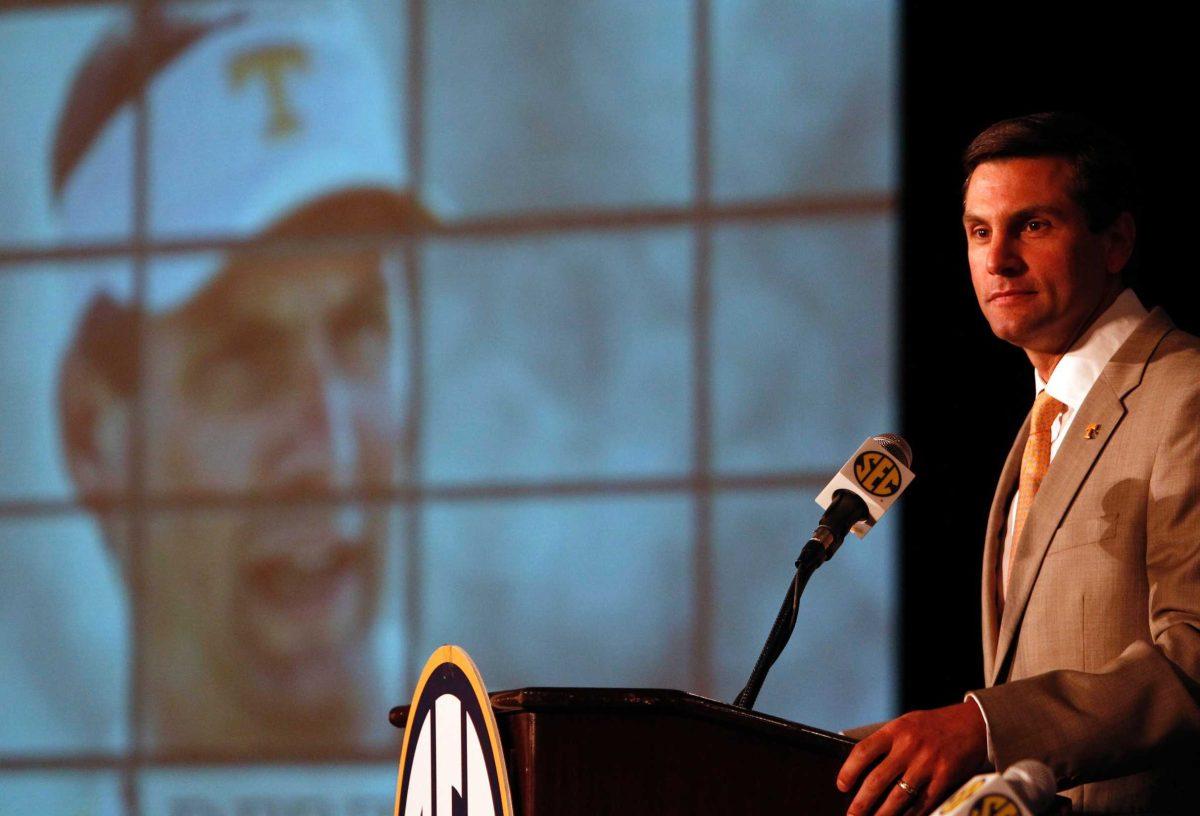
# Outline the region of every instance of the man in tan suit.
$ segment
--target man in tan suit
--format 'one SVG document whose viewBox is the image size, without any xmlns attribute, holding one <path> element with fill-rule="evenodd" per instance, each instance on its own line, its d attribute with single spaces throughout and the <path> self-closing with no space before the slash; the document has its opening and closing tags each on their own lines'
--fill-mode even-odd
<svg viewBox="0 0 1200 816">
<path fill-rule="evenodd" d="M 991 764 L 1001 769 L 1023 758 L 1047 762 L 1078 813 L 1196 813 L 1189 773 L 1200 768 L 1200 340 L 1176 329 L 1161 308 L 1148 314 L 1122 280 L 1134 243 L 1132 175 L 1120 146 L 1088 122 L 1063 114 L 1042 114 L 999 123 L 984 131 L 967 150 L 963 220 L 973 283 L 984 316 L 997 336 L 1024 349 L 1034 368 L 1037 397 L 1008 457 L 994 497 L 986 534 L 983 573 L 983 640 L 986 687 L 956 706 L 907 714 L 871 733 L 850 753 L 837 785 L 848 791 L 863 777 L 850 813 L 928 812 L 967 776 Z"/>
</svg>

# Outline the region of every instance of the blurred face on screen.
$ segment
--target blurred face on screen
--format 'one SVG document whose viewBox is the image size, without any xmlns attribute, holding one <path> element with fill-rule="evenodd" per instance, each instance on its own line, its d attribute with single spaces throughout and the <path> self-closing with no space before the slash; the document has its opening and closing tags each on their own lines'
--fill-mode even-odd
<svg viewBox="0 0 1200 816">
<path fill-rule="evenodd" d="M 145 547 L 138 555 L 142 655 L 151 730 L 163 746 L 321 750 L 361 743 L 363 719 L 385 725 L 382 711 L 363 711 L 375 680 L 368 635 L 377 613 L 388 532 L 388 510 L 384 502 L 332 501 L 331 496 L 386 487 L 402 442 L 391 349 L 393 317 L 377 253 L 365 250 L 288 256 L 249 255 L 231 260 L 204 290 L 176 310 L 146 318 L 144 356 L 146 481 L 152 491 L 178 498 L 180 507 L 150 513 L 145 530 Z M 208 495 L 234 499 L 197 506 L 192 500 Z M 126 535 L 108 524 L 110 540 Z"/>
<path fill-rule="evenodd" d="M 150 529 L 151 549 L 145 562 L 152 617 L 151 645 L 164 650 L 163 671 L 173 671 L 175 645 L 192 631 L 217 682 L 269 717 L 348 717 L 358 676 L 366 675 L 366 636 L 376 610 L 386 535 L 386 505 L 357 502 L 339 505 L 327 500 L 331 493 L 386 487 L 399 443 L 390 377 L 388 297 L 375 253 L 365 251 L 312 257 L 253 257 L 230 264 L 213 288 L 189 306 L 152 324 L 148 333 L 147 362 L 149 484 L 164 490 L 260 493 L 272 498 L 272 507 L 159 515 Z M 303 507 L 279 507 L 279 500 L 311 500 Z"/>
<path fill-rule="evenodd" d="M 406 330 L 407 305 L 377 249 L 346 245 L 270 254 L 260 246 L 238 249 L 211 267 L 183 269 L 193 256 L 151 272 L 144 314 L 136 313 L 115 283 L 91 299 L 60 371 L 60 410 L 72 478 L 100 520 L 106 542 L 121 558 L 132 597 L 139 697 L 151 745 L 171 749 L 306 754 L 364 746 L 392 733 L 380 704 L 377 645 L 391 509 L 377 494 L 389 486 L 404 448 L 403 363 L 393 351 Z M 132 28 L 114 25 L 84 59 L 65 98 L 52 151 L 53 189 L 65 236 L 113 235 L 135 186 L 144 195 L 147 227 L 154 236 L 339 237 L 396 232 L 422 215 L 401 183 L 402 158 L 390 108 L 394 84 L 373 53 L 375 44 L 350 3 L 166 4 Z M 152 500 L 148 509 L 105 506 L 105 494 L 120 493 L 134 464 Z M 150 98 L 142 129 L 128 127 L 139 97 Z"/>
</svg>

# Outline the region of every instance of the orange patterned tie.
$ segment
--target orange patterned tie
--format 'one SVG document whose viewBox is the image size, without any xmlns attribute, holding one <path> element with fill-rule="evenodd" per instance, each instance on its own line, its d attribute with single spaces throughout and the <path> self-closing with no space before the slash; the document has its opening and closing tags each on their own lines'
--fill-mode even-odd
<svg viewBox="0 0 1200 816">
<path fill-rule="evenodd" d="M 1016 549 L 1031 506 L 1050 464 L 1051 442 L 1050 430 L 1054 420 L 1068 407 L 1043 390 L 1036 398 L 1032 411 L 1029 436 L 1023 454 L 1019 482 L 1017 511 L 1011 538 L 1006 542 L 1001 585 L 1001 600 L 1006 596 Z"/>
</svg>

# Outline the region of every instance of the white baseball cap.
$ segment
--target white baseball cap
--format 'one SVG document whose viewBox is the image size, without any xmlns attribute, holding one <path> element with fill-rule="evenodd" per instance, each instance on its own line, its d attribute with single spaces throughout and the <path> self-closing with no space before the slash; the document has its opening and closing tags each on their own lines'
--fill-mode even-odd
<svg viewBox="0 0 1200 816">
<path fill-rule="evenodd" d="M 144 86 L 148 115 L 147 152 L 147 228 L 151 239 L 240 238 L 260 234 L 305 204 L 354 191 L 391 191 L 414 212 L 424 212 L 404 188 L 405 158 L 396 107 L 389 92 L 399 81 L 386 74 L 352 5 L 330 1 L 258 6 L 192 25 L 190 37 L 174 39 L 176 51 L 154 69 Z M 113 112 L 69 163 L 59 182 L 58 205 L 64 241 L 77 242 L 130 234 L 135 153 L 135 114 L 132 97 Z M 168 271 L 154 275 L 144 293 L 144 306 L 153 312 L 173 309 L 198 292 L 221 268 L 219 253 L 172 256 Z M 125 263 L 115 275 L 91 274 L 90 300 L 99 288 L 125 302 L 132 294 Z M 96 89 L 78 85 L 73 100 Z M 136 66 L 139 56 L 126 51 L 126 60 Z"/>
</svg>

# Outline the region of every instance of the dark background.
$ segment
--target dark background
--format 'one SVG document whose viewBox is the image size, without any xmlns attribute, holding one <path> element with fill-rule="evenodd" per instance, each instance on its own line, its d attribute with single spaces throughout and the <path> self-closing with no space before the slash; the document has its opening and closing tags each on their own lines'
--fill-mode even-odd
<svg viewBox="0 0 1200 816">
<path fill-rule="evenodd" d="M 1033 399 L 1031 368 L 1022 352 L 993 338 L 978 310 L 970 283 L 961 226 L 961 153 L 976 133 L 999 119 L 1045 110 L 1064 109 L 1085 113 L 1121 135 L 1134 153 L 1141 172 L 1143 205 L 1138 224 L 1139 273 L 1134 286 L 1146 305 L 1162 304 L 1177 324 L 1195 333 L 1200 326 L 1200 310 L 1191 297 L 1188 245 L 1195 234 L 1189 195 L 1196 177 L 1190 135 L 1182 121 L 1192 115 L 1183 27 L 1169 15 L 1124 4 L 1119 7 L 994 7 L 966 14 L 935 3 L 907 2 L 904 8 L 902 46 L 901 366 L 903 431 L 913 446 L 916 481 L 906 500 L 903 528 L 901 702 L 905 711 L 960 702 L 964 691 L 982 685 L 979 580 L 985 522 L 995 482 L 1013 438 Z"/>
</svg>

